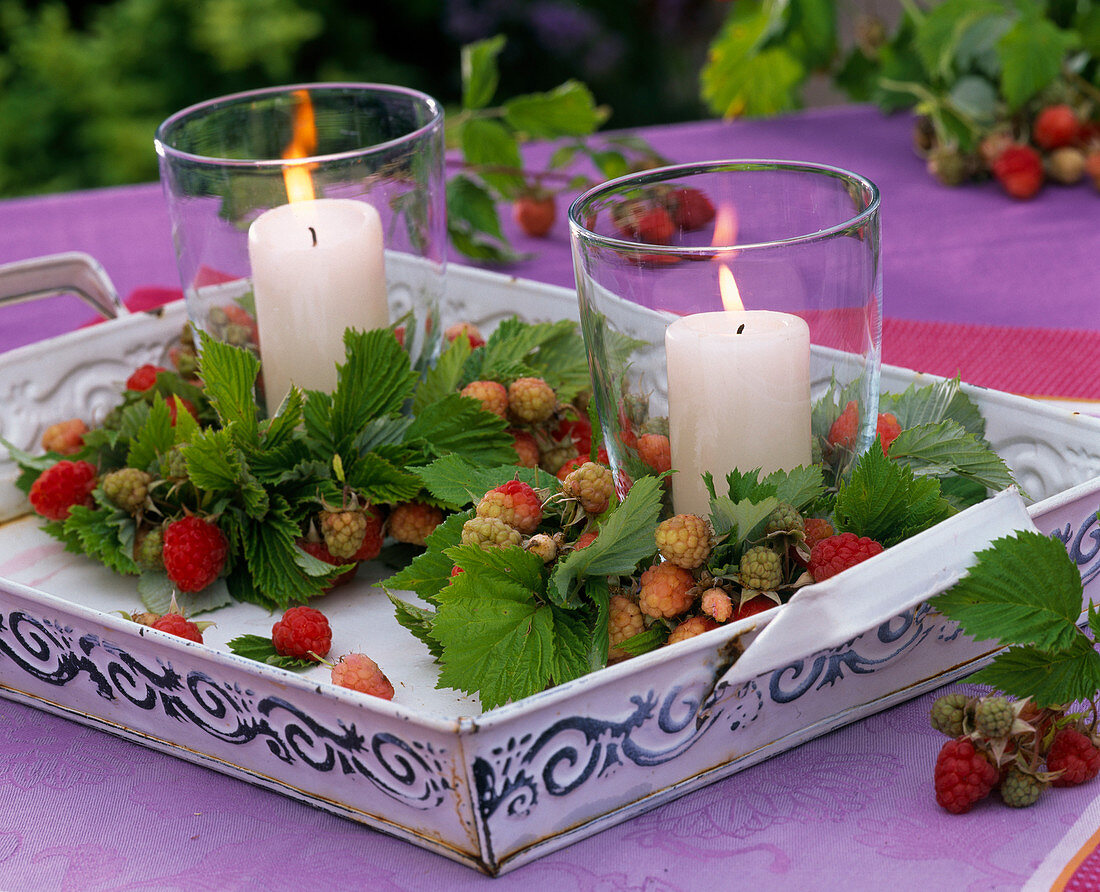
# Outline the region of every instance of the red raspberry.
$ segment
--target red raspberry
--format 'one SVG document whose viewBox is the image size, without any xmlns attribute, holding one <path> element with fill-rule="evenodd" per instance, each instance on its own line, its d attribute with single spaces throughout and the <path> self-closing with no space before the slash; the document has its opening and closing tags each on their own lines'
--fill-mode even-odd
<svg viewBox="0 0 1100 892">
<path fill-rule="evenodd" d="M 504 419 L 507 415 L 509 405 L 508 392 L 503 385 L 495 381 L 473 381 L 460 391 L 461 396 L 478 400 L 484 410 Z"/>
<path fill-rule="evenodd" d="M 638 604 L 624 595 L 616 594 L 609 599 L 608 629 L 609 639 L 609 661 L 617 661 L 628 658 L 630 654 L 617 646 L 621 643 L 645 630 L 645 621 Z"/>
<path fill-rule="evenodd" d="M 1032 134 L 1033 140 L 1039 147 L 1048 151 L 1073 144 L 1078 138 L 1080 127 L 1080 120 L 1073 108 L 1064 104 L 1045 107 L 1037 115 L 1033 125 Z"/>
<path fill-rule="evenodd" d="M 1100 751 L 1085 734 L 1074 728 L 1066 727 L 1057 731 L 1047 756 L 1047 770 L 1053 772 L 1061 771 L 1063 773 L 1051 782 L 1054 787 L 1065 787 L 1074 786 L 1090 780 L 1100 773 Z"/>
<path fill-rule="evenodd" d="M 669 439 L 664 435 L 650 433 L 652 434 L 644 434 L 637 439 L 637 450 L 640 459 L 657 473 L 661 473 L 671 469 L 671 453 Z"/>
<path fill-rule="evenodd" d="M 68 518 L 72 508 L 79 505 L 91 508 L 95 505 L 92 493 L 97 483 L 95 466 L 85 461 L 61 460 L 44 471 L 33 483 L 29 492 L 30 503 L 38 514 L 50 520 L 62 521 Z"/>
<path fill-rule="evenodd" d="M 632 214 L 625 222 L 625 230 L 627 234 L 636 238 L 640 241 L 650 244 L 666 245 L 670 243 L 676 229 L 675 225 L 668 211 L 662 207 L 653 207 L 636 214 Z"/>
<path fill-rule="evenodd" d="M 835 529 L 826 519 L 811 517 L 804 519 L 804 534 L 806 547 L 811 550 L 818 542 L 835 535 Z"/>
<path fill-rule="evenodd" d="M 125 383 L 126 390 L 145 391 L 153 387 L 156 381 L 157 374 L 168 370 L 162 367 L 151 364 L 144 364 L 136 369 L 127 379 Z"/>
<path fill-rule="evenodd" d="M 446 329 L 444 335 L 448 342 L 452 342 L 461 336 L 465 336 L 473 350 L 485 345 L 485 340 L 480 331 L 476 326 L 468 322 L 461 322 L 450 326 Z"/>
<path fill-rule="evenodd" d="M 331 679 L 333 684 L 386 700 L 391 700 L 395 692 L 392 684 L 380 669 L 373 659 L 361 653 L 351 653 L 343 656 L 331 669 Z"/>
<path fill-rule="evenodd" d="M 670 198 L 673 221 L 684 230 L 696 230 L 701 228 L 712 221 L 715 216 L 715 208 L 710 199 L 700 190 L 693 188 L 681 188 L 672 191 Z"/>
<path fill-rule="evenodd" d="M 358 562 L 353 563 L 347 559 L 338 558 L 332 555 L 323 541 L 313 541 L 306 539 L 300 539 L 295 543 L 306 553 L 317 559 L 334 566 L 339 566 L 352 563 L 351 568 L 333 579 L 323 590 L 326 593 L 337 587 L 350 581 L 355 576 L 358 569 Z"/>
<path fill-rule="evenodd" d="M 203 644 L 202 634 L 197 625 L 189 620 L 181 614 L 170 612 L 160 617 L 152 623 L 152 628 Z"/>
<path fill-rule="evenodd" d="M 498 518 L 512 528 L 525 535 L 533 533 L 540 523 L 542 515 L 542 505 L 538 495 L 528 484 L 517 480 L 512 480 L 487 492 L 476 507 L 476 515 L 485 518 Z"/>
<path fill-rule="evenodd" d="M 517 455 L 518 463 L 521 467 L 532 468 L 538 468 L 540 456 L 538 445 L 533 435 L 528 432 L 512 429 L 508 431 L 514 437 L 514 445 Z"/>
<path fill-rule="evenodd" d="M 643 573 L 640 579 L 639 604 L 641 611 L 649 616 L 660 618 L 669 618 L 677 616 L 688 610 L 693 600 L 692 592 L 695 582 L 693 575 L 687 570 L 664 561 L 653 566 Z"/>
<path fill-rule="evenodd" d="M 883 545 L 867 537 L 859 537 L 852 533 L 848 532 L 829 537 L 817 543 L 811 551 L 809 570 L 815 581 L 820 582 L 833 576 L 883 551 Z"/>
<path fill-rule="evenodd" d="M 384 516 L 382 510 L 377 506 L 368 505 L 363 509 L 366 519 L 366 523 L 362 542 L 357 551 L 352 555 L 351 560 L 358 562 L 366 561 L 375 559 L 381 552 L 384 540 Z"/>
<path fill-rule="evenodd" d="M 555 441 L 571 441 L 579 455 L 586 458 L 590 454 L 592 433 L 591 423 L 586 419 L 566 419 L 560 422 L 551 435 Z"/>
<path fill-rule="evenodd" d="M 1016 144 L 1004 150 L 994 163 L 992 172 L 1002 187 L 1010 196 L 1020 199 L 1029 199 L 1039 191 L 1043 183 L 1044 175 L 1041 157 L 1037 151 L 1029 146 L 1021 144 Z"/>
<path fill-rule="evenodd" d="M 697 636 L 705 632 L 720 627 L 710 616 L 695 616 L 687 619 L 674 628 L 667 639 L 667 644 L 674 644 Z"/>
<path fill-rule="evenodd" d="M 552 415 L 556 406 L 556 394 L 547 382 L 540 378 L 526 377 L 517 379 L 508 387 L 508 401 L 510 414 L 521 422 L 529 424 L 539 424 L 548 420 Z"/>
<path fill-rule="evenodd" d="M 425 546 L 427 537 L 443 521 L 443 511 L 437 507 L 420 502 L 406 502 L 395 506 L 388 518 L 388 531 L 396 541 L 419 546 Z"/>
<path fill-rule="evenodd" d="M 944 743 L 937 759 L 934 771 L 934 784 L 937 803 L 950 813 L 959 814 L 969 811 L 973 804 L 987 796 L 991 791 L 999 776 L 997 769 L 988 759 L 985 754 L 975 748 L 973 741 L 965 736 Z"/>
<path fill-rule="evenodd" d="M 332 633 L 328 620 L 319 610 L 306 606 L 299 606 L 288 609 L 280 620 L 272 626 L 272 641 L 277 654 L 305 660 L 319 660 L 327 654 L 331 646 Z"/>
<path fill-rule="evenodd" d="M 553 227 L 556 215 L 556 205 L 553 195 L 540 196 L 534 195 L 525 195 L 515 201 L 513 205 L 513 216 L 516 223 L 527 236 L 539 238 L 545 237 Z"/>
<path fill-rule="evenodd" d="M 71 455 L 79 451 L 83 445 L 83 436 L 89 430 L 85 422 L 80 419 L 75 418 L 56 423 L 48 427 L 43 434 L 41 441 L 42 448 L 46 451 L 64 455 Z"/>
<path fill-rule="evenodd" d="M 614 490 L 614 481 L 610 469 L 596 463 L 586 461 L 567 475 L 563 483 L 562 490 L 565 495 L 578 501 L 585 512 L 594 515 L 600 514 L 607 510 Z"/>
<path fill-rule="evenodd" d="M 191 515 L 170 523 L 164 528 L 162 554 L 166 572 L 173 584 L 182 592 L 197 592 L 209 585 L 218 577 L 224 565 L 228 552 L 228 540 L 215 523 L 197 516 Z"/>
<path fill-rule="evenodd" d="M 198 414 L 194 405 L 189 401 L 178 396 L 171 396 L 167 401 L 170 417 L 170 422 L 173 427 L 177 424 L 178 411 L 181 406 L 187 412 L 197 421 Z"/>
<path fill-rule="evenodd" d="M 889 448 L 897 437 L 901 432 L 901 427 L 896 417 L 891 413 L 882 413 L 878 415 L 877 426 L 877 434 L 880 440 L 884 455 L 888 452 Z"/>
<path fill-rule="evenodd" d="M 731 621 L 735 622 L 763 612 L 771 609 L 778 605 L 775 601 L 763 595 L 758 595 L 739 605 Z"/>
<path fill-rule="evenodd" d="M 829 444 L 851 450 L 855 447 L 859 424 L 859 414 L 857 402 L 853 400 L 848 402 L 844 409 L 831 426 L 827 438 Z"/>
<path fill-rule="evenodd" d="M 705 519 L 693 514 L 679 514 L 660 523 L 655 532 L 655 539 L 659 551 L 666 560 L 678 566 L 689 570 L 697 567 L 709 557 L 712 545 L 712 536 L 709 524 Z"/>
<path fill-rule="evenodd" d="M 598 529 L 589 529 L 582 533 L 574 543 L 574 550 L 579 550 L 587 547 L 595 541 L 599 533 Z"/>
<path fill-rule="evenodd" d="M 571 472 L 575 470 L 585 463 L 586 459 L 579 456 L 567 460 L 555 474 L 560 481 L 564 482 Z"/>
</svg>

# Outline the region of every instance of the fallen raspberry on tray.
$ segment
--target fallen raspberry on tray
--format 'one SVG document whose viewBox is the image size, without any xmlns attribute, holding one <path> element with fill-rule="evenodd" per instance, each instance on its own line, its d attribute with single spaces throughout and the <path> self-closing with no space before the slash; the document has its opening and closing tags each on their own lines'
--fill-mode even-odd
<svg viewBox="0 0 1100 892">
<path fill-rule="evenodd" d="M 533 533 L 540 523 L 542 515 L 542 504 L 538 495 L 530 485 L 518 480 L 512 480 L 490 490 L 479 501 L 476 507 L 476 516 L 483 518 L 497 518 L 520 533 L 527 535 Z"/>
<path fill-rule="evenodd" d="M 1047 756 L 1047 770 L 1062 773 L 1051 782 L 1054 787 L 1066 787 L 1078 785 L 1094 778 L 1100 771 L 1100 751 L 1085 734 L 1075 728 L 1065 727 L 1056 733 Z"/>
<path fill-rule="evenodd" d="M 1002 801 L 1007 805 L 1014 808 L 1020 808 L 1027 807 L 1035 803 L 1047 785 L 1041 779 L 1030 773 L 1020 770 L 1017 766 L 1013 766 L 1008 769 L 1000 786 Z"/>
<path fill-rule="evenodd" d="M 398 542 L 420 546 L 425 546 L 427 538 L 443 520 L 443 511 L 437 507 L 420 502 L 405 502 L 394 507 L 389 516 L 387 525 L 390 535 Z"/>
<path fill-rule="evenodd" d="M 97 482 L 95 466 L 85 461 L 61 460 L 44 471 L 33 483 L 29 492 L 29 501 L 36 512 L 47 519 L 60 521 L 68 518 L 72 508 L 79 505 L 91 508 L 94 504 L 92 494 Z"/>
<path fill-rule="evenodd" d="M 508 392 L 503 385 L 495 381 L 485 381 L 479 380 L 466 385 L 460 392 L 461 396 L 477 400 L 481 405 L 483 410 L 506 419 L 509 405 Z"/>
<path fill-rule="evenodd" d="M 569 497 L 577 500 L 586 514 L 597 515 L 603 513 L 609 507 L 611 498 L 614 493 L 614 480 L 610 469 L 594 462 L 586 461 L 569 473 L 563 482 L 562 491 Z"/>
<path fill-rule="evenodd" d="M 80 419 L 75 418 L 56 423 L 48 427 L 42 435 L 41 444 L 44 450 L 64 455 L 70 455 L 79 451 L 83 445 L 83 435 L 88 432 L 88 428 L 84 421 Z"/>
<path fill-rule="evenodd" d="M 304 660 L 319 660 L 327 654 L 331 646 L 332 633 L 328 620 L 319 610 L 306 606 L 289 608 L 280 620 L 272 626 L 272 643 L 278 654 Z"/>
<path fill-rule="evenodd" d="M 1027 145 L 1017 144 L 1005 149 L 993 164 L 992 172 L 1005 191 L 1014 198 L 1023 199 L 1032 198 L 1041 189 L 1044 179 L 1044 172 L 1040 155 L 1036 150 Z"/>
<path fill-rule="evenodd" d="M 179 613 L 169 612 L 156 620 L 151 624 L 152 628 L 186 639 L 200 643 L 203 643 L 202 633 L 196 624 Z"/>
<path fill-rule="evenodd" d="M 362 653 L 351 653 L 343 656 L 331 669 L 331 679 L 333 684 L 386 700 L 391 700 L 396 690 L 374 660 Z"/>
<path fill-rule="evenodd" d="M 852 533 L 841 533 L 818 542 L 811 551 L 809 570 L 815 581 L 819 582 L 836 575 L 844 570 L 880 553 L 884 550 L 881 544 L 867 537 L 859 537 Z"/>
<path fill-rule="evenodd" d="M 521 422 L 529 424 L 539 424 L 548 420 L 553 413 L 556 406 L 556 394 L 547 382 L 540 378 L 524 377 L 515 380 L 508 389 L 508 397 L 509 411 L 514 418 Z"/>
<path fill-rule="evenodd" d="M 968 699 L 966 695 L 961 693 L 953 693 L 940 696 L 933 703 L 930 713 L 930 720 L 933 728 L 949 737 L 954 738 L 961 736 L 964 732 L 964 722 L 968 705 Z"/>
<path fill-rule="evenodd" d="M 176 587 L 182 592 L 197 592 L 209 585 L 218 577 L 224 565 L 228 552 L 228 540 L 215 523 L 197 516 L 191 515 L 170 523 L 164 528 L 162 557 L 167 575 Z"/>
<path fill-rule="evenodd" d="M 163 367 L 158 366 L 151 364 L 144 364 L 136 369 L 127 379 L 125 383 L 126 390 L 143 391 L 148 390 L 154 386 L 158 373 L 168 371 Z"/>
<path fill-rule="evenodd" d="M 969 738 L 962 737 L 944 742 L 937 759 L 934 771 L 934 785 L 937 804 L 953 814 L 965 813 L 977 802 L 989 795 L 999 776 L 998 771 L 983 752 L 979 751 Z"/>
<path fill-rule="evenodd" d="M 686 612 L 693 602 L 694 577 L 689 571 L 668 562 L 664 562 L 655 565 L 646 570 L 640 578 L 639 605 L 642 612 L 647 615 L 658 618 L 671 618 Z"/>
<path fill-rule="evenodd" d="M 660 523 L 655 532 L 656 545 L 662 556 L 668 561 L 678 566 L 689 570 L 700 566 L 710 554 L 712 543 L 712 535 L 710 526 L 707 520 L 694 514 L 678 514 Z"/>
</svg>

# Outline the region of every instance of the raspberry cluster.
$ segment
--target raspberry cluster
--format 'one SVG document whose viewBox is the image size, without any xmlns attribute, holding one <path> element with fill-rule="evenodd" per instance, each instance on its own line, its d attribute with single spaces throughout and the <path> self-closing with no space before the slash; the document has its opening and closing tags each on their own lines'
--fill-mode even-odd
<svg viewBox="0 0 1100 892">
<path fill-rule="evenodd" d="M 933 728 L 950 738 L 941 748 L 934 767 L 934 787 L 937 804 L 953 814 L 965 813 L 997 789 L 1004 804 L 1017 808 L 1033 805 L 1048 787 L 1076 786 L 1100 774 L 1100 739 L 1096 732 L 1096 709 L 1091 709 L 1092 724 L 1086 726 L 1083 715 L 1069 713 L 1066 708 L 1038 708 L 1029 700 L 1014 701 L 995 693 L 974 698 L 958 692 L 942 695 L 933 702 L 930 717 Z"/>
</svg>

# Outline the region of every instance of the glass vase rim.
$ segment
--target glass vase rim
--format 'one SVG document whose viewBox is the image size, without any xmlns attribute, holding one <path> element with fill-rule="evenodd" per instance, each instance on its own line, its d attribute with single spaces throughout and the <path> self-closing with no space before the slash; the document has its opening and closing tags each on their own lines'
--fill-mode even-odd
<svg viewBox="0 0 1100 892">
<path fill-rule="evenodd" d="M 638 251 L 647 255 L 708 256 L 719 253 L 805 244 L 834 237 L 874 217 L 880 210 L 881 194 L 877 185 L 866 177 L 843 168 L 818 162 L 766 159 L 727 159 L 674 164 L 627 174 L 601 183 L 586 190 L 570 204 L 567 216 L 571 234 L 597 246 L 629 251 Z M 652 244 L 614 236 L 595 233 L 580 221 L 581 208 L 605 194 L 611 194 L 631 183 L 661 182 L 679 176 L 724 170 L 739 172 L 766 170 L 788 173 L 814 173 L 854 183 L 866 190 L 870 198 L 863 209 L 845 220 L 812 232 L 759 242 L 694 246 Z"/>
<path fill-rule="evenodd" d="M 444 114 L 443 107 L 435 98 L 419 90 L 402 86 L 367 82 L 340 81 L 336 82 L 313 82 L 260 88 L 222 95 L 196 103 L 174 112 L 157 127 L 154 138 L 156 153 L 162 157 L 170 156 L 177 160 L 203 164 L 256 169 L 277 169 L 292 165 L 335 163 L 394 148 L 408 142 L 414 142 L 441 124 Z M 252 101 L 277 94 L 290 93 L 300 90 L 312 92 L 350 90 L 399 96 L 418 101 L 432 112 L 431 119 L 418 127 L 398 137 L 355 149 L 290 159 L 275 158 L 241 159 L 199 154 L 178 149 L 167 141 L 167 133 L 182 121 L 201 112 L 208 112 L 217 107 Z"/>
</svg>

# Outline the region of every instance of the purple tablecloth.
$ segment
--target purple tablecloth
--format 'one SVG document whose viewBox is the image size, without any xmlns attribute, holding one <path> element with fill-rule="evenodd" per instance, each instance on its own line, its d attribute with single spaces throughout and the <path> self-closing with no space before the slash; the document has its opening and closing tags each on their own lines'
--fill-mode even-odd
<svg viewBox="0 0 1100 892">
<path fill-rule="evenodd" d="M 493 881 L 438 856 L 244 783 L 0 698 L 0 889 L 330 889 L 423 890 L 482 888 L 660 892 L 741 887 L 778 890 L 870 888 L 923 889 L 1046 889 L 1096 826 L 1098 784 L 1049 792 L 1031 810 L 1015 811 L 989 800 L 964 817 L 948 816 L 934 804 L 931 787 L 932 765 L 942 740 L 927 723 L 930 694 L 830 734 Z M 1010 201 L 992 185 L 952 190 L 935 185 L 909 147 L 909 122 L 862 108 L 845 108 L 764 122 L 691 124 L 652 131 L 646 135 L 674 161 L 726 157 L 769 157 L 827 162 L 858 171 L 880 184 L 884 196 L 883 231 L 887 317 L 899 320 L 1098 330 L 1096 256 L 1100 255 L 1099 198 L 1088 187 L 1050 188 L 1029 204 Z M 141 286 L 176 285 L 168 221 L 158 185 L 0 202 L 0 263 L 58 251 L 86 250 L 102 262 L 124 295 Z M 89 315 L 79 304 L 45 311 L 41 303 L 0 310 L 0 351 L 73 327 Z M 539 253 L 515 273 L 571 287 L 566 225 L 560 219 L 548 241 L 519 243 Z"/>
</svg>

